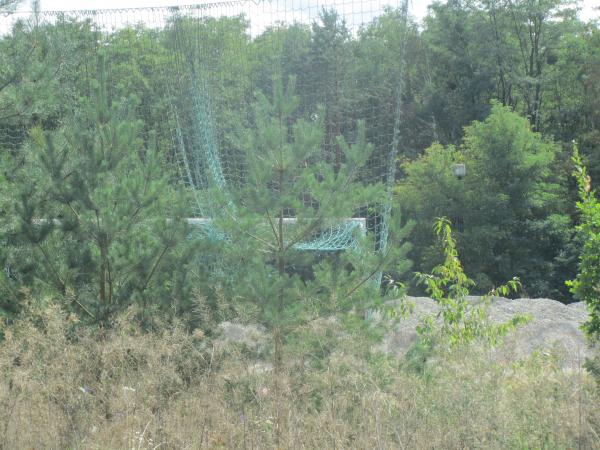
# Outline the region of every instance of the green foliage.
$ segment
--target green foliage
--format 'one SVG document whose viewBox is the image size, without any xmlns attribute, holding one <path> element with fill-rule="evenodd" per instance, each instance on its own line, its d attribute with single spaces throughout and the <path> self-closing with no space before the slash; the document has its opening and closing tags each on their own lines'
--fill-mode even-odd
<svg viewBox="0 0 600 450">
<path fill-rule="evenodd" d="M 406 178 L 400 182 L 397 191 L 399 201 L 409 215 L 417 220 L 413 241 L 417 250 L 414 255 L 420 271 L 428 271 L 441 260 L 435 245 L 435 237 L 426 224 L 441 216 L 449 216 L 457 225 L 457 243 L 463 256 L 466 270 L 476 282 L 479 290 L 483 293 L 515 275 L 523 280 L 527 295 L 564 299 L 567 292 L 560 286 L 569 275 L 569 257 L 568 248 L 571 238 L 571 223 L 566 211 L 566 192 L 564 179 L 557 163 L 558 146 L 531 131 L 528 121 L 509 109 L 494 103 L 490 116 L 484 122 L 475 122 L 465 129 L 465 137 L 461 148 L 436 144 L 426 150 L 422 157 L 405 165 Z M 453 165 L 460 162 L 466 164 L 467 176 L 459 181 L 452 172 Z"/>
<path fill-rule="evenodd" d="M 581 27 L 569 0 L 545 0 L 539 1 L 517 0 L 508 2 L 492 1 L 478 1 L 434 2 L 426 19 L 422 37 L 426 44 L 432 63 L 429 70 L 435 95 L 428 96 L 427 100 L 438 125 L 439 139 L 445 143 L 457 143 L 462 137 L 464 126 L 474 120 L 482 120 L 489 114 L 489 101 L 495 99 L 525 116 L 535 131 L 547 131 L 553 134 L 565 123 L 558 118 L 570 104 L 564 93 L 572 88 L 563 78 L 570 70 L 556 65 L 568 36 L 580 33 Z"/>
<path fill-rule="evenodd" d="M 293 123 L 306 129 L 297 135 L 307 135 L 313 114 L 322 128 L 320 151 L 338 172 L 347 163 L 343 141 L 356 142 L 358 120 L 364 120 L 365 160 L 353 181 L 368 180 L 374 168 L 385 166 L 396 115 L 395 108 L 399 73 L 403 74 L 399 156 L 417 159 L 407 164 L 397 192 L 405 217 L 417 222 L 410 235 L 418 271 L 427 272 L 444 260 L 429 224 L 437 217 L 448 216 L 455 222 L 457 246 L 477 292 L 485 292 L 514 274 L 522 278 L 526 295 L 571 300 L 563 281 L 575 277 L 575 252 L 567 156 L 559 143 L 580 140 L 582 156 L 592 177 L 598 172 L 598 96 L 600 57 L 598 24 L 580 22 L 566 0 L 516 1 L 434 2 L 421 28 L 413 20 L 403 21 L 401 10 L 390 7 L 355 32 L 348 15 L 334 8 L 322 10 L 312 23 L 293 23 L 293 13 L 257 35 L 251 17 L 194 17 L 178 10 L 154 11 L 140 23 L 109 31 L 110 13 L 91 16 L 22 16 L 0 37 L 0 146 L 1 156 L 0 198 L 0 261 L 6 269 L 0 281 L 2 313 L 14 315 L 24 297 L 21 288 L 27 287 L 51 296 L 64 290 L 56 279 L 77 277 L 78 282 L 65 282 L 91 301 L 94 291 L 80 286 L 98 284 L 77 263 L 56 263 L 53 271 L 37 246 L 42 242 L 48 255 L 64 261 L 63 247 L 84 248 L 79 237 L 67 245 L 60 225 L 38 227 L 25 237 L 18 222 L 29 207 L 36 218 L 55 216 L 66 222 L 72 218 L 60 195 L 45 193 L 48 169 L 31 156 L 30 129 L 40 128 L 60 155 L 68 139 L 81 139 L 74 131 L 94 100 L 99 59 L 106 65 L 107 96 L 123 104 L 133 95 L 126 121 L 134 118 L 137 141 L 130 146 L 146 165 L 146 149 L 168 168 L 173 160 L 174 120 L 171 109 L 183 87 L 197 82 L 210 107 L 224 172 L 240 184 L 246 181 L 245 153 L 263 154 L 259 141 L 247 146 L 238 130 L 259 125 L 277 131 L 267 120 L 259 124 L 251 107 L 256 89 L 273 98 L 272 78 L 296 77 L 299 88 L 285 128 L 293 135 Z M 332 258 L 295 253 L 285 272 L 301 273 L 300 290 L 305 291 L 304 277 L 314 278 L 320 297 L 334 306 L 325 309 L 324 300 L 307 302 L 328 311 L 345 310 L 348 305 L 337 305 L 351 286 L 352 297 L 370 296 L 368 281 L 353 290 L 352 278 L 359 272 L 385 271 L 399 281 L 407 268 L 407 228 L 398 225 L 392 235 L 388 253 L 364 258 L 350 251 Z M 202 267 L 213 264 L 219 250 L 202 253 L 193 272 L 172 270 L 179 287 L 164 291 L 160 304 L 165 306 L 172 292 L 186 291 L 175 310 L 189 312 L 197 324 L 219 320 L 208 309 L 226 311 L 231 280 L 210 281 Z M 461 181 L 453 177 L 450 168 L 458 161 L 467 165 L 468 176 Z M 310 230 L 324 229 L 337 219 L 334 204 L 330 217 Z M 352 212 L 376 221 L 378 212 L 366 209 Z M 187 244 L 164 254 L 186 258 Z M 4 0 L 0 8 L 8 12 L 18 1 Z M 162 180 L 172 187 L 175 174 L 169 170 Z M 294 149 L 300 160 L 304 151 L 299 140 Z M 259 205 L 278 200 L 273 191 Z M 286 211 L 297 207 L 287 194 Z M 194 278 L 195 300 L 190 297 L 190 278 Z M 268 167 L 254 172 L 271 178 Z M 321 184 L 338 190 L 334 183 L 324 179 Z M 274 224 L 277 220 L 277 210 L 268 210 Z M 161 15 L 159 27 L 147 25 Z M 265 211 L 254 211 L 264 224 Z M 296 229 L 311 225 L 308 219 Z"/>
<path fill-rule="evenodd" d="M 425 98 L 427 109 L 429 109 L 437 127 L 435 139 L 445 143 L 459 143 L 463 133 L 463 127 L 474 120 L 482 120 L 489 114 L 489 101 L 493 95 L 494 81 L 489 59 L 491 54 L 489 45 L 482 45 L 491 34 L 481 32 L 482 14 L 463 2 L 437 2 L 432 5 L 432 13 L 425 20 L 426 26 L 422 38 L 428 50 L 430 61 L 427 68 L 427 74 L 432 80 L 431 90 Z"/>
<path fill-rule="evenodd" d="M 360 31 L 358 40 L 355 44 L 355 78 L 360 82 L 360 89 L 351 92 L 356 104 L 355 108 L 370 108 L 385 112 L 381 117 L 366 117 L 369 140 L 381 151 L 385 151 L 388 145 L 385 138 L 394 127 L 394 110 L 401 73 L 404 87 L 402 94 L 403 113 L 399 128 L 401 139 L 399 147 L 399 154 L 414 156 L 422 149 L 427 147 L 436 136 L 432 126 L 430 111 L 426 110 L 425 99 L 430 93 L 427 91 L 428 77 L 423 75 L 428 69 L 426 62 L 428 56 L 425 52 L 417 24 L 409 16 L 405 24 L 401 9 L 389 9 Z M 378 80 L 375 84 L 369 80 Z"/>
<path fill-rule="evenodd" d="M 435 231 L 443 247 L 444 260 L 443 264 L 436 266 L 430 274 L 416 273 L 418 282 L 424 284 L 428 293 L 440 306 L 441 328 L 437 330 L 434 321 L 434 317 L 430 317 L 418 328 L 418 332 L 428 340 L 435 338 L 436 331 L 441 335 L 436 337 L 451 345 L 466 344 L 480 339 L 494 344 L 508 332 L 526 320 L 523 316 L 516 316 L 508 322 L 497 324 L 489 323 L 485 309 L 493 297 L 500 295 L 507 295 L 518 290 L 520 283 L 518 279 L 514 278 L 504 285 L 498 287 L 485 296 L 481 304 L 474 304 L 467 299 L 470 289 L 475 283 L 464 272 L 452 233 L 451 224 L 446 218 L 440 218 L 435 225 Z"/>
<path fill-rule="evenodd" d="M 600 109 L 595 99 L 600 93 L 600 31 L 595 23 L 589 23 L 584 32 L 571 37 L 568 41 L 568 45 L 562 53 L 562 64 L 565 69 L 562 73 L 570 74 L 571 82 L 560 83 L 561 88 L 570 90 L 559 97 L 569 106 L 562 106 L 560 110 L 568 118 L 561 121 L 565 124 L 563 133 L 565 141 L 577 140 L 584 160 L 590 175 L 595 180 L 600 179 L 600 132 L 596 124 L 600 115 Z"/>
<path fill-rule="evenodd" d="M 19 224 L 14 236 L 27 246 L 17 269 L 27 285 L 35 286 L 52 297 L 60 297 L 71 308 L 96 323 L 110 323 L 111 317 L 133 303 L 139 305 L 145 318 L 151 318 L 154 310 L 161 309 L 165 312 L 179 309 L 189 294 L 185 292 L 185 259 L 189 256 L 186 247 L 187 224 L 180 219 L 184 213 L 182 198 L 170 184 L 162 155 L 152 144 L 146 147 L 140 137 L 141 122 L 134 118 L 135 98 L 109 99 L 104 84 L 100 83 L 93 99 L 85 99 L 66 125 L 56 132 L 46 132 L 38 128 L 32 130 L 24 164 L 13 181 L 19 200 L 18 208 Z"/>
<path fill-rule="evenodd" d="M 167 60 L 169 64 L 173 64 L 173 58 L 180 67 L 182 78 L 191 77 L 198 84 L 206 83 L 210 88 L 210 99 L 215 122 L 219 124 L 218 130 L 220 139 L 225 143 L 222 150 L 227 151 L 240 150 L 228 139 L 239 124 L 242 115 L 248 105 L 247 100 L 251 95 L 255 61 L 248 32 L 249 22 L 242 16 L 212 18 L 207 16 L 199 20 L 190 16 L 175 14 L 158 39 L 171 59 Z M 173 81 L 181 82 L 184 80 L 173 80 L 173 68 L 169 66 L 163 74 L 167 83 L 158 88 L 167 89 L 172 96 Z M 153 92 L 161 97 L 165 92 Z"/>
<path fill-rule="evenodd" d="M 355 92 L 349 79 L 339 78 L 338 73 L 349 73 L 354 62 L 352 51 L 351 33 L 343 17 L 334 9 L 327 10 L 324 8 L 319 15 L 319 20 L 312 23 L 312 33 L 310 47 L 305 75 L 300 78 L 306 78 L 306 82 L 316 86 L 329 94 L 323 99 L 313 97 L 310 107 L 314 108 L 319 104 L 323 104 L 324 110 L 325 144 L 326 150 L 332 153 L 332 160 L 337 165 L 341 164 L 342 151 L 337 143 L 338 138 L 344 129 L 353 125 L 349 123 L 353 118 L 351 111 L 355 97 Z"/>
<path fill-rule="evenodd" d="M 321 314 L 330 314 L 352 310 L 365 311 L 378 299 L 378 287 L 373 282 L 378 272 L 391 264 L 401 272 L 407 268 L 402 262 L 407 249 L 400 240 L 404 238 L 406 229 L 399 229 L 395 236 L 398 241 L 393 251 L 376 255 L 372 238 L 355 235 L 359 248 L 315 254 L 298 249 L 297 244 L 319 237 L 322 232 L 351 218 L 360 207 L 383 195 L 383 188 L 380 184 L 368 185 L 359 182 L 360 171 L 372 153 L 372 146 L 366 140 L 364 122 L 358 122 L 353 145 L 340 136 L 335 139 L 343 157 L 338 168 L 323 159 L 323 145 L 325 138 L 324 114 L 322 108 L 318 108 L 312 119 L 295 118 L 299 104 L 292 77 L 286 89 L 280 78 L 275 78 L 271 98 L 259 92 L 253 105 L 252 128 L 239 130 L 236 139 L 238 147 L 245 150 L 248 163 L 247 186 L 233 190 L 234 204 L 242 207 L 223 206 L 226 214 L 216 222 L 228 237 L 228 242 L 223 251 L 227 266 L 233 272 L 224 274 L 223 283 L 230 285 L 232 297 L 244 303 L 251 302 L 257 306 L 259 320 L 275 330 L 287 329 Z M 288 224 L 287 217 L 294 217 L 294 223 Z"/>
<path fill-rule="evenodd" d="M 590 358 L 586 359 L 585 366 L 586 370 L 593 376 L 596 381 L 598 389 L 598 392 L 600 392 L 600 348 L 596 347 L 594 355 Z"/>
<path fill-rule="evenodd" d="M 573 162 L 575 166 L 575 170 L 573 174 L 577 181 L 579 192 L 579 199 L 577 207 L 581 217 L 581 223 L 576 227 L 583 239 L 583 246 L 580 257 L 577 277 L 567 283 L 576 298 L 586 303 L 591 316 L 584 325 L 584 329 L 591 338 L 596 340 L 600 339 L 600 204 L 591 185 L 591 180 L 583 163 L 576 144 L 573 151 Z"/>
</svg>

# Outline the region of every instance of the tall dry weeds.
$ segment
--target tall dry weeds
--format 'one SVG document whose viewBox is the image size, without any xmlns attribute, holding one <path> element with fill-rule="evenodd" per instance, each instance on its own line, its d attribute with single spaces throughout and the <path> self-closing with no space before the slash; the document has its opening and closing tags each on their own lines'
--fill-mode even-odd
<svg viewBox="0 0 600 450">
<path fill-rule="evenodd" d="M 78 328 L 55 307 L 32 313 L 5 331 L 5 338 L 0 347 L 0 449 L 47 448 L 136 449 L 197 448 L 228 448 L 251 449 L 275 448 L 275 414 L 280 413 L 279 447 L 292 449 L 387 448 L 600 448 L 600 416 L 598 391 L 585 372 L 565 373 L 554 355 L 538 355 L 522 362 L 511 357 L 510 349 L 497 353 L 475 346 L 440 353 L 418 370 L 406 368 L 398 361 L 368 352 L 366 345 L 344 331 L 338 322 L 320 321 L 305 329 L 300 344 L 287 348 L 284 368 L 278 378 L 279 394 L 271 367 L 243 347 L 215 345 L 199 334 L 193 335 L 176 325 L 154 333 L 143 333 L 127 315 L 113 329 L 102 334 Z"/>
</svg>

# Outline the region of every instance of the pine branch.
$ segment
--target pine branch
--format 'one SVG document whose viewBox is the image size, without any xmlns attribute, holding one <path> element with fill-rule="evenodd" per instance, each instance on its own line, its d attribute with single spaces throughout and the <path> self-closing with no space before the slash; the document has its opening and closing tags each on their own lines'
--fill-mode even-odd
<svg viewBox="0 0 600 450">
<path fill-rule="evenodd" d="M 365 277 L 352 288 L 344 295 L 344 299 L 348 298 L 368 281 L 374 277 L 378 272 L 380 272 L 385 264 L 388 254 L 389 256 L 389 250 L 381 259 L 373 271 L 369 273 L 369 275 Z"/>
<path fill-rule="evenodd" d="M 66 285 L 59 275 L 57 270 L 52 262 L 49 257 L 49 256 L 41 244 L 37 242 L 37 245 L 45 259 L 55 279 L 58 283 L 59 290 L 64 294 L 66 289 Z"/>
<path fill-rule="evenodd" d="M 280 247 L 280 248 L 283 247 L 283 243 L 281 241 L 280 237 L 277 232 L 274 224 L 270 214 L 268 208 L 265 208 L 265 209 L 269 223 L 273 232 L 275 239 L 277 240 Z"/>
<path fill-rule="evenodd" d="M 147 278 L 146 279 L 142 289 L 143 292 L 147 287 L 157 268 L 160 262 L 170 247 L 169 245 L 165 246 L 160 254 L 156 260 Z"/>
</svg>

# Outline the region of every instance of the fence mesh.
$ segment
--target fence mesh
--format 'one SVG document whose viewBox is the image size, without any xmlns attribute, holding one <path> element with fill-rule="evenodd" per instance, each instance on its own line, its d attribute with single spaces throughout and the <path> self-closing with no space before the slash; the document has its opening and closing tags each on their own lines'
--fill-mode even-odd
<svg viewBox="0 0 600 450">
<path fill-rule="evenodd" d="M 366 121 L 367 138 L 375 150 L 360 178 L 363 183 L 385 183 L 387 194 L 368 205 L 357 205 L 355 220 L 335 220 L 309 240 L 297 244 L 298 249 L 324 251 L 341 250 L 354 247 L 356 231 L 374 233 L 377 250 L 384 250 L 387 244 L 392 190 L 396 174 L 396 157 L 402 142 L 401 132 L 405 33 L 407 29 L 407 0 L 288 0 L 256 1 L 242 0 L 174 7 L 24 13 L 12 12 L 0 16 L 2 57 L 25 64 L 29 52 L 35 52 L 38 59 L 26 79 L 21 80 L 19 97 L 4 93 L 4 111 L 0 110 L 0 147 L 15 152 L 25 140 L 31 123 L 42 123 L 46 128 L 59 127 L 65 111 L 91 92 L 101 71 L 113 96 L 136 95 L 139 101 L 138 112 L 145 123 L 145 138 L 167 150 L 170 162 L 177 165 L 182 179 L 194 192 L 195 201 L 190 210 L 190 216 L 210 219 L 219 217 L 225 200 L 234 211 L 239 198 L 228 194 L 244 186 L 245 154 L 231 138 L 233 130 L 241 124 L 251 126 L 248 119 L 255 91 L 270 92 L 272 77 L 295 78 L 300 104 L 298 115 L 311 116 L 320 104 L 324 106 L 325 139 L 322 145 L 322 159 L 331 165 L 340 163 L 335 137 L 342 135 L 350 143 L 354 142 L 358 120 Z M 384 27 L 396 27 L 398 41 L 386 43 L 387 48 L 369 47 L 369 39 Z M 35 91 L 43 81 L 56 100 L 44 104 L 43 110 L 33 101 L 27 103 L 27 90 Z M 203 232 L 219 239 L 227 238 L 204 220 Z M 373 70 L 385 73 L 379 86 L 371 84 Z M 223 195 L 214 198 L 215 188 Z"/>
</svg>

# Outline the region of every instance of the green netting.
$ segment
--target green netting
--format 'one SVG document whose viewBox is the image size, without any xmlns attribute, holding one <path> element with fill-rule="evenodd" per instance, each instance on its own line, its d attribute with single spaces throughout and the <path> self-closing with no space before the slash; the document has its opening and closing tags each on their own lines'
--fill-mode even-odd
<svg viewBox="0 0 600 450">
<path fill-rule="evenodd" d="M 373 143 L 375 150 L 360 178 L 363 183 L 383 183 L 388 187 L 386 196 L 356 207 L 355 217 L 329 223 L 304 242 L 296 244 L 297 250 L 338 251 L 357 247 L 357 236 L 366 232 L 375 236 L 376 250 L 386 251 L 393 187 L 396 174 L 396 160 L 401 139 L 403 51 L 406 40 L 401 37 L 387 48 L 359 54 L 356 43 L 367 40 L 382 27 L 396 26 L 399 34 L 406 31 L 407 0 L 287 0 L 257 1 L 236 0 L 227 2 L 175 7 L 9 14 L 0 18 L 0 34 L 11 37 L 2 40 L 6 54 L 20 54 L 19 35 L 24 40 L 36 39 L 45 50 L 43 57 L 53 59 L 59 72 L 47 75 L 41 66 L 38 77 L 55 86 L 56 101 L 44 111 L 35 111 L 35 105 L 19 105 L 19 116 L 0 121 L 0 147 L 17 150 L 25 139 L 33 116 L 43 116 L 44 125 L 59 126 L 62 110 L 77 102 L 77 97 L 88 92 L 100 66 L 105 67 L 113 96 L 135 93 L 140 99 L 139 112 L 147 125 L 148 139 L 151 133 L 160 146 L 169 148 L 170 161 L 178 166 L 181 178 L 194 192 L 194 203 L 190 209 L 190 216 L 205 219 L 198 228 L 199 233 L 217 240 L 228 240 L 215 224 L 225 212 L 234 217 L 236 209 L 245 201 L 235 194 L 245 183 L 246 164 L 243 152 L 231 138 L 231 131 L 241 124 L 249 125 L 248 116 L 255 91 L 269 91 L 272 76 L 295 77 L 300 101 L 299 115 L 313 115 L 319 104 L 324 105 L 326 137 L 323 143 L 322 160 L 330 164 L 340 163 L 335 138 L 342 134 L 350 144 L 355 137 L 358 119 L 366 122 L 369 142 Z M 382 84 L 375 86 L 369 84 L 373 70 L 385 70 Z M 74 78 L 74 68 L 85 66 L 90 80 Z"/>
<path fill-rule="evenodd" d="M 361 226 L 360 222 L 348 220 L 346 223 L 333 225 L 320 232 L 314 239 L 294 245 L 298 250 L 315 251 L 337 251 L 351 249 L 355 250 L 359 248 L 356 237 L 357 233 L 361 234 L 365 231 Z"/>
<path fill-rule="evenodd" d="M 195 78 L 191 78 L 189 91 L 191 103 L 187 108 L 191 120 L 188 126 L 184 128 L 179 117 L 186 110 L 185 105 L 176 106 L 171 103 L 171 113 L 175 120 L 174 146 L 182 179 L 192 188 L 195 195 L 197 213 L 199 217 L 212 218 L 219 216 L 219 206 L 212 197 L 215 188 L 226 198 L 226 207 L 235 214 L 235 206 L 227 191 L 229 187 L 225 178 L 213 126 L 213 118 L 209 108 L 210 102 L 206 89 L 200 89 Z M 311 240 L 293 245 L 296 249 L 307 251 L 337 251 L 358 248 L 357 234 L 364 234 L 366 230 L 362 219 L 350 220 L 323 228 Z M 209 222 L 204 221 L 199 224 L 199 229 L 213 239 L 226 239 L 226 235 L 220 232 Z"/>
</svg>

